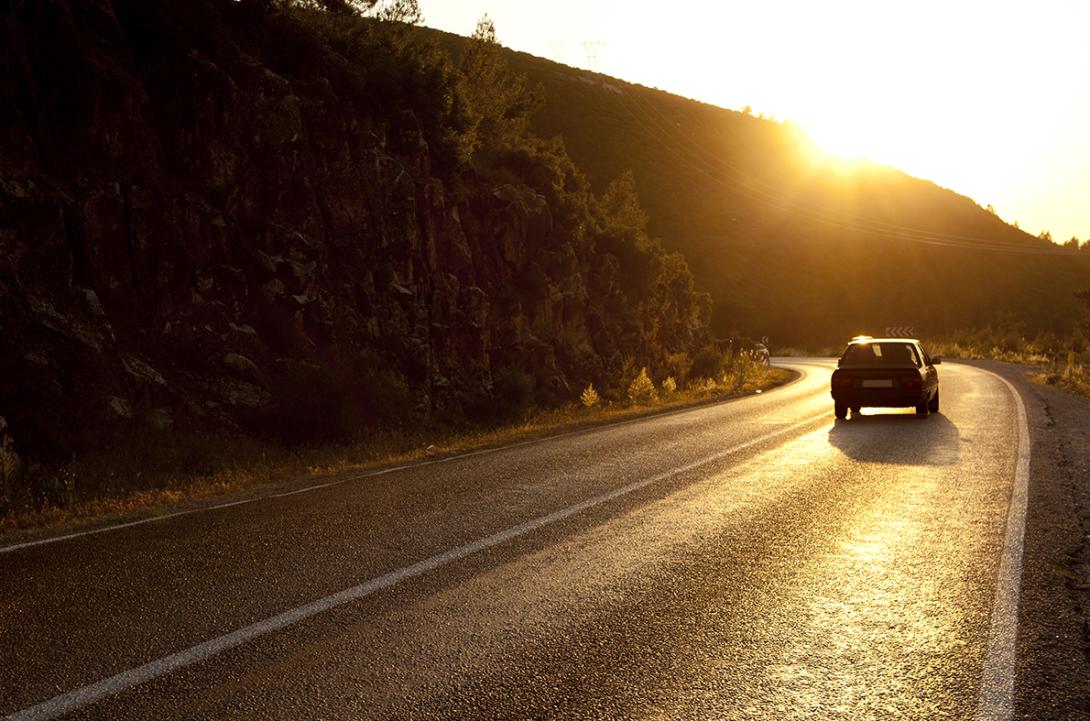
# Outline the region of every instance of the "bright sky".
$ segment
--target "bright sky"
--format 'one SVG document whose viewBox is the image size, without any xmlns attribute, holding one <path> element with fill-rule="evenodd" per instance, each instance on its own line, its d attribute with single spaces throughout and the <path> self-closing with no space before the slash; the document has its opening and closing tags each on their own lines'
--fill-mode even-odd
<svg viewBox="0 0 1090 721">
<path fill-rule="evenodd" d="M 469 36 L 481 14 L 489 13 L 505 46 L 733 109 L 751 106 L 754 112 L 798 122 L 827 150 L 889 164 L 994 206 L 1000 216 L 1033 233 L 1049 229 L 1055 241 L 1090 238 L 1090 0 L 748 0 L 671 4 L 641 0 L 420 0 L 426 25 Z"/>
</svg>

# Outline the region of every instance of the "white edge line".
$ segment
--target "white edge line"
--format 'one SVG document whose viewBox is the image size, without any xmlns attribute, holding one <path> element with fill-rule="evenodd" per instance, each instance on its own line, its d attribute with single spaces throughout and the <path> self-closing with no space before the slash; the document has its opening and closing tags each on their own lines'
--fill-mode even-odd
<svg viewBox="0 0 1090 721">
<path fill-rule="evenodd" d="M 22 542 L 0 547 L 0 555 L 30 548 L 123 529 L 199 513 L 209 512 L 252 503 L 306 493 L 412 468 L 418 468 L 550 441 L 574 435 L 606 430 L 655 418 L 661 418 L 704 410 L 718 405 L 747 399 L 756 395 L 728 397 L 720 401 L 656 413 L 599 425 L 571 430 L 548 436 L 524 440 L 509 444 L 459 453 L 428 460 L 421 460 L 365 472 L 326 482 L 277 493 L 263 494 L 253 497 L 189 509 L 66 534 Z M 805 373 L 796 378 L 772 389 L 779 390 L 795 384 L 805 378 Z"/>
<path fill-rule="evenodd" d="M 1018 429 L 1018 448 L 1014 482 L 1012 486 L 1004 542 L 991 614 L 988 643 L 983 667 L 981 684 L 974 721 L 1011 721 L 1014 713 L 1014 693 L 1017 657 L 1018 613 L 1028 498 L 1031 446 L 1025 405 L 1017 389 L 1005 378 L 978 366 L 972 366 L 996 378 L 1005 384 L 1015 401 Z"/>
<path fill-rule="evenodd" d="M 169 673 L 208 659 L 218 654 L 311 617 L 363 598 L 375 592 L 430 571 L 648 486 L 688 471 L 827 418 L 829 414 L 823 413 L 654 476 L 640 480 L 549 514 L 537 517 L 492 535 L 455 548 L 296 608 L 287 611 L 83 687 L 72 690 L 7 716 L 3 721 L 46 721 L 77 710 L 96 702 Z"/>
</svg>

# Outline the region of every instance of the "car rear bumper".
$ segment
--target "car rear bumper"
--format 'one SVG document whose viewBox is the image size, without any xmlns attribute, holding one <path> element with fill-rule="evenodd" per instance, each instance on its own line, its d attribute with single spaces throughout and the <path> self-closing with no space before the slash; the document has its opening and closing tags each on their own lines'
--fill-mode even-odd
<svg viewBox="0 0 1090 721">
<path fill-rule="evenodd" d="M 841 403 L 850 407 L 858 406 L 863 407 L 904 407 L 917 406 L 930 400 L 931 390 L 927 389 L 922 390 L 914 389 L 909 390 L 901 389 L 868 389 L 853 388 L 849 389 L 839 389 L 832 391 L 834 402 Z"/>
</svg>

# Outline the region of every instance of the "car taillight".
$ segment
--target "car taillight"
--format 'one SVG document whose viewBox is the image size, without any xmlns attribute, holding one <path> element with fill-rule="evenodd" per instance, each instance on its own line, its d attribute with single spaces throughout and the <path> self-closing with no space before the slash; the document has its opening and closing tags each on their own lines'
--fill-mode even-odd
<svg viewBox="0 0 1090 721">
<path fill-rule="evenodd" d="M 900 382 L 902 388 L 922 388 L 922 379 L 915 377 L 916 378 L 910 377 L 908 378 L 902 378 Z"/>
<path fill-rule="evenodd" d="M 834 378 L 832 381 L 832 388 L 849 388 L 852 384 L 852 380 L 849 378 Z"/>
</svg>

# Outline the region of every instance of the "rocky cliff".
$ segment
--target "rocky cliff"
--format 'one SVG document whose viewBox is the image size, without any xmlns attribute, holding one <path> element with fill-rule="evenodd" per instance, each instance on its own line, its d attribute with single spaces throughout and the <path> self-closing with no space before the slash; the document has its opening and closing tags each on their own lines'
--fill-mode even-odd
<svg viewBox="0 0 1090 721">
<path fill-rule="evenodd" d="M 668 353 L 690 350 L 700 341 L 707 321 L 708 298 L 695 293 L 685 265 L 634 230 L 618 237 L 606 212 L 559 148 L 511 149 L 485 173 L 448 147 L 458 138 L 456 95 L 437 122 L 429 103 L 458 89 L 450 68 L 421 61 L 407 71 L 427 91 L 391 98 L 357 54 L 337 47 L 342 32 L 316 11 L 257 1 L 34 0 L 0 9 L 0 409 L 19 451 L 43 458 L 64 457 L 142 429 L 242 431 L 294 442 L 327 440 L 394 423 L 492 418 L 526 406 L 572 400 L 587 381 L 608 385 L 635 365 L 659 366 Z M 312 47 L 305 69 L 298 68 L 284 38 Z M 375 62 L 400 59 L 380 46 Z"/>
</svg>

